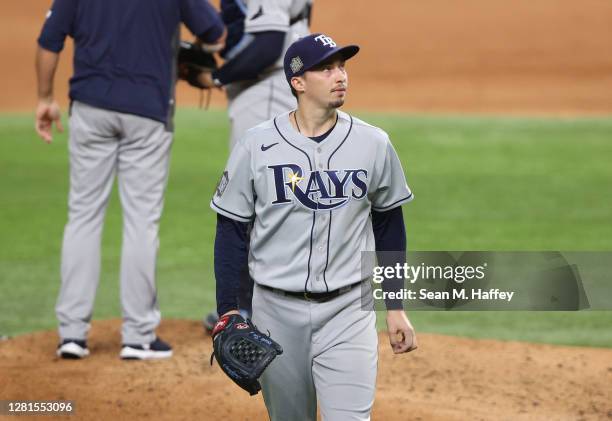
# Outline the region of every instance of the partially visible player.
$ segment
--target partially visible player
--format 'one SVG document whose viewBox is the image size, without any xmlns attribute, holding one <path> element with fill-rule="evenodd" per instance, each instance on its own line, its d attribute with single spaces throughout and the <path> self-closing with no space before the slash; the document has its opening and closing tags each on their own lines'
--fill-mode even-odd
<svg viewBox="0 0 612 421">
<path fill-rule="evenodd" d="M 283 56 L 289 45 L 298 39 L 309 34 L 309 25 L 312 8 L 312 0 L 221 0 L 221 15 L 228 29 L 228 35 L 225 49 L 220 53 L 226 61 L 218 71 L 202 73 L 200 80 L 205 87 L 224 86 L 228 99 L 228 112 L 231 130 L 230 137 L 230 150 L 248 129 L 281 113 L 295 108 L 296 102 L 286 82 L 283 70 Z M 245 266 L 241 276 L 240 299 L 240 308 L 245 316 L 250 314 L 253 285 Z M 215 311 L 204 318 L 204 326 L 211 331 L 219 316 Z"/>
<path fill-rule="evenodd" d="M 323 420 L 368 420 L 374 399 L 377 368 L 378 345 L 370 279 L 371 271 L 362 272 L 362 250 L 393 251 L 390 258 L 381 253 L 378 264 L 391 265 L 405 261 L 406 239 L 401 206 L 414 198 L 407 185 L 400 161 L 386 132 L 338 110 L 344 103 L 349 85 L 345 62 L 359 52 L 357 46 L 338 47 L 331 38 L 322 33 L 304 37 L 290 46 L 284 58 L 284 72 L 298 103 L 297 110 L 284 113 L 248 131 L 234 147 L 210 205 L 219 214 L 215 244 L 215 264 L 218 312 L 222 315 L 214 331 L 215 336 L 242 321 L 238 314 L 238 269 L 248 260 L 249 271 L 255 282 L 253 301 L 253 323 L 281 345 L 284 351 L 262 374 L 261 385 L 271 420 L 317 420 L 317 401 Z M 409 352 L 417 347 L 416 336 L 400 302 L 388 301 L 386 321 L 393 353 Z M 246 231 L 249 224 L 253 224 L 247 257 Z M 396 289 L 402 285 L 383 282 L 383 289 Z"/>
<path fill-rule="evenodd" d="M 191 32 L 213 48 L 223 47 L 224 26 L 215 9 L 205 0 L 158 0 L 136 1 L 112 0 L 55 0 L 48 14 L 38 41 L 36 61 L 39 100 L 36 115 L 36 130 L 45 142 L 51 143 L 53 123 L 61 130 L 59 107 L 53 96 L 54 75 L 67 35 L 74 39 L 74 74 L 70 81 L 70 133 L 69 137 L 70 187 L 68 203 L 68 218 L 63 237 L 61 273 L 62 283 L 56 307 L 60 340 L 57 353 L 60 357 L 78 359 L 89 355 L 87 339 L 100 272 L 100 244 L 105 211 L 116 174 L 123 213 L 123 238 L 120 277 L 122 314 L 123 318 L 121 359 L 167 358 L 172 355 L 171 347 L 155 335 L 161 318 L 157 300 L 155 273 L 159 241 L 158 232 L 168 174 L 170 153 L 172 143 L 176 52 L 178 48 L 180 22 L 185 23 Z"/>
<path fill-rule="evenodd" d="M 283 71 L 283 55 L 290 44 L 309 33 L 309 26 L 313 0 L 221 0 L 221 16 L 228 29 L 226 45 L 220 54 L 225 60 L 224 65 L 215 72 L 203 74 L 201 79 L 209 86 L 225 87 L 228 99 L 228 113 L 231 125 L 230 146 L 233 147 L 246 130 L 282 112 L 295 108 L 296 102 L 286 84 Z"/>
</svg>

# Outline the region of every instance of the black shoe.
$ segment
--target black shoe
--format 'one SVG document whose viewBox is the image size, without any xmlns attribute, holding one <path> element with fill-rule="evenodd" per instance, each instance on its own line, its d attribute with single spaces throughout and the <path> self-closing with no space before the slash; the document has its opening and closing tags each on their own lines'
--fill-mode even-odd
<svg viewBox="0 0 612 421">
<path fill-rule="evenodd" d="M 56 353 L 59 357 L 66 359 L 80 359 L 85 357 L 89 355 L 89 351 L 85 340 L 65 339 L 58 345 Z"/>
<path fill-rule="evenodd" d="M 170 358 L 172 355 L 172 348 L 165 342 L 158 338 L 157 337 L 154 341 L 148 344 L 124 344 L 120 353 L 120 358 L 125 359 L 135 360 L 158 359 Z"/>
</svg>

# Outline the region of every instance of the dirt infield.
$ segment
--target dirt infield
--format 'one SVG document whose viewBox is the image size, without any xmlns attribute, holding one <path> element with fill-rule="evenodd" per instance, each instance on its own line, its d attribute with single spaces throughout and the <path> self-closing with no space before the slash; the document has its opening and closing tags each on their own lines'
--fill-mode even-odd
<svg viewBox="0 0 612 421">
<path fill-rule="evenodd" d="M 612 2 L 605 0 L 513 0 L 478 0 L 460 1 L 442 0 L 396 0 L 380 3 L 369 0 L 335 1 L 316 1 L 313 16 L 313 30 L 327 32 L 341 43 L 352 42 L 362 45 L 362 51 L 349 65 L 351 86 L 346 107 L 372 110 L 528 113 L 574 114 L 579 113 L 612 113 Z M 0 71 L 2 87 L 0 110 L 32 110 L 35 105 L 35 81 L 33 67 L 35 40 L 51 0 L 28 0 L 26 8 L 22 2 L 3 2 L 0 30 L 0 46 L 4 65 Z M 58 70 L 56 95 L 65 105 L 71 65 L 69 46 Z M 179 83 L 178 105 L 196 105 L 199 98 L 197 92 Z M 223 93 L 213 95 L 213 105 L 225 106 Z"/>
<path fill-rule="evenodd" d="M 381 334 L 378 384 L 373 420 L 492 420 L 612 419 L 612 350 L 466 339 L 427 334 L 420 334 L 420 348 L 410 355 L 394 356 L 390 351 L 385 334 Z M 3 380 L 0 384 L 0 396 L 4 399 L 74 400 L 79 419 L 96 420 L 144 419 L 165 420 L 256 420 L 267 419 L 261 394 L 252 398 L 229 381 L 217 366 L 209 367 L 208 360 L 211 350 L 211 341 L 197 321 L 165 321 L 160 328 L 160 336 L 172 343 L 176 354 L 171 360 L 148 362 L 121 361 L 119 357 L 119 321 L 94 322 L 89 341 L 92 355 L 81 361 L 64 361 L 53 356 L 57 338 L 55 332 L 35 333 L 0 342 L 0 370 Z"/>
</svg>

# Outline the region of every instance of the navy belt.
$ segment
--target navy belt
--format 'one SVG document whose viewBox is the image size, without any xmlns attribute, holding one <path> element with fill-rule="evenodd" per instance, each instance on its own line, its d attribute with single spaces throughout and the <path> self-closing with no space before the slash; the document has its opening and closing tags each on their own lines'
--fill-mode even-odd
<svg viewBox="0 0 612 421">
<path fill-rule="evenodd" d="M 361 285 L 362 281 L 360 281 L 353 284 L 346 286 L 340 288 L 332 291 L 326 292 L 295 291 L 288 291 L 271 287 L 266 285 L 257 285 L 260 287 L 267 290 L 283 295 L 320 303 L 328 301 L 337 297 L 351 290 L 355 287 Z"/>
</svg>

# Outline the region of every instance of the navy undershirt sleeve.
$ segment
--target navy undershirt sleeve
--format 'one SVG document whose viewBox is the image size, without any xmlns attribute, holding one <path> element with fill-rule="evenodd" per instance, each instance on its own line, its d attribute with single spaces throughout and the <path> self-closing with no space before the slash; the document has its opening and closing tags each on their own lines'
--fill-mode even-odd
<svg viewBox="0 0 612 421">
<path fill-rule="evenodd" d="M 237 81 L 255 79 L 261 74 L 261 72 L 273 64 L 281 56 L 286 33 L 279 31 L 267 31 L 251 34 L 254 38 L 243 51 L 236 57 L 228 61 L 219 69 L 212 74 L 213 78 L 219 80 L 223 85 Z"/>
<path fill-rule="evenodd" d="M 218 214 L 217 219 L 216 234 L 214 248 L 214 265 L 216 284 L 217 311 L 220 316 L 230 310 L 238 309 L 238 302 L 241 272 L 245 269 L 248 261 L 247 240 L 247 235 L 248 223 L 239 222 Z"/>
<path fill-rule="evenodd" d="M 372 221 L 375 240 L 375 248 L 377 253 L 378 265 L 388 267 L 394 267 L 398 264 L 403 265 L 406 261 L 406 234 L 401 205 L 397 207 L 385 212 L 372 211 Z M 384 292 L 399 292 L 403 287 L 403 279 L 385 279 L 382 283 L 382 288 Z M 401 299 L 394 300 L 386 299 L 385 302 L 387 310 L 398 310 L 403 309 L 403 303 Z"/>
</svg>

